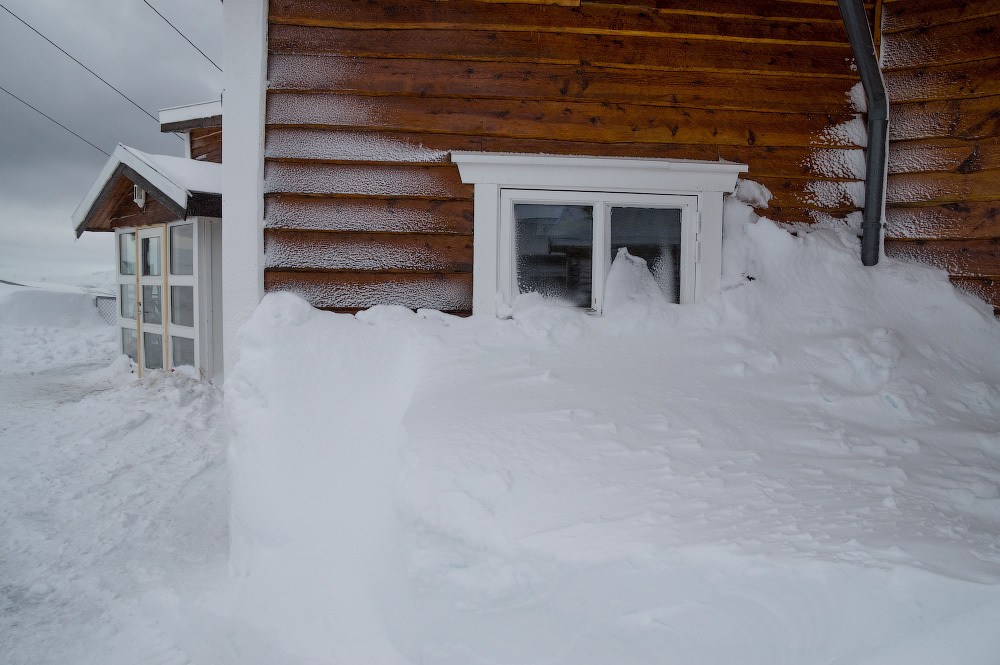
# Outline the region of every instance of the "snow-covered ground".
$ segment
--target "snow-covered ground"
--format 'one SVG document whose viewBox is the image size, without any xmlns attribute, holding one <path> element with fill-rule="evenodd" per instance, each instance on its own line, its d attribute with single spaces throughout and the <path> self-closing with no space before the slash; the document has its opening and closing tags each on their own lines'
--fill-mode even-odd
<svg viewBox="0 0 1000 665">
<path fill-rule="evenodd" d="M 60 286 L 22 289 L 0 284 L 0 621 L 0 661 L 6 665 L 90 663 L 185 663 L 188 659 L 170 640 L 156 614 L 164 598 L 178 598 L 225 579 L 228 542 L 221 397 L 212 387 L 177 373 L 134 380 L 125 357 L 116 359 L 114 330 L 97 315 L 92 296 Z"/>
<path fill-rule="evenodd" d="M 869 270 L 859 266 L 857 240 L 844 230 L 788 231 L 767 221 L 744 223 L 749 211 L 734 201 L 727 210 L 724 293 L 698 306 L 660 303 L 645 268 L 623 258 L 613 266 L 607 314 L 598 318 L 530 296 L 520 298 L 510 320 L 468 319 L 382 306 L 354 317 L 316 311 L 291 294 L 270 294 L 240 334 L 240 360 L 226 384 L 232 551 L 227 551 L 226 473 L 221 458 L 219 394 L 177 373 L 135 381 L 112 355 L 112 334 L 93 321 L 35 318 L 40 292 L 0 294 L 0 397 L 3 405 L 0 548 L 3 597 L 0 649 L 14 663 L 83 662 L 528 664 L 783 664 L 996 663 L 1000 660 L 1000 326 L 987 306 L 954 290 L 939 271 L 889 260 Z"/>
</svg>

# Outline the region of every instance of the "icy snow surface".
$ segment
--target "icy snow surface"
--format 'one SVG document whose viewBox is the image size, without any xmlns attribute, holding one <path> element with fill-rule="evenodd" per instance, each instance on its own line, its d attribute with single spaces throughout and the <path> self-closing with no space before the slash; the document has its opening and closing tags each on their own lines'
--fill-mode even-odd
<svg viewBox="0 0 1000 665">
<path fill-rule="evenodd" d="M 614 265 L 610 309 L 602 318 L 522 295 L 508 320 L 454 318 L 434 312 L 380 306 L 355 317 L 318 312 L 292 294 L 269 294 L 240 335 L 240 359 L 226 387 L 232 487 L 232 566 L 236 586 L 227 618 L 244 663 L 852 663 L 995 663 L 1000 644 L 1000 540 L 1000 329 L 986 306 L 954 291 L 943 273 L 887 259 L 871 270 L 859 266 L 857 239 L 844 228 L 789 232 L 766 220 L 741 225 L 747 207 L 732 201 L 727 211 L 725 292 L 700 305 L 672 306 L 653 296 L 636 260 Z"/>
<path fill-rule="evenodd" d="M 1000 331 L 986 305 L 954 290 L 940 271 L 887 259 L 872 269 L 859 266 L 857 240 L 842 227 L 790 231 L 765 220 L 745 224 L 747 206 L 731 201 L 727 208 L 724 293 L 699 305 L 671 305 L 658 298 L 641 263 L 624 255 L 614 264 L 603 318 L 523 295 L 506 321 L 380 306 L 354 317 L 317 311 L 292 294 L 269 294 L 239 335 L 240 359 L 226 385 L 232 535 L 227 574 L 227 474 L 222 463 L 217 389 L 174 372 L 136 380 L 114 350 L 114 332 L 88 311 L 89 296 L 0 287 L 0 663 L 392 664 L 461 665 L 508 664 L 996 664 L 1000 640 Z"/>
</svg>

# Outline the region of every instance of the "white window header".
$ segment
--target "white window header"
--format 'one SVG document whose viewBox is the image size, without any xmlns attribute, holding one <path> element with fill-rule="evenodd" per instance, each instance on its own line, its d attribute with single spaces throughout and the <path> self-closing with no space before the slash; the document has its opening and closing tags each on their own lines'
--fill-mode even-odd
<svg viewBox="0 0 1000 665">
<path fill-rule="evenodd" d="M 458 166 L 463 183 L 490 184 L 505 187 L 658 193 L 688 193 L 713 192 L 732 193 L 735 189 L 738 175 L 748 171 L 747 165 L 728 162 L 642 158 L 593 157 L 452 151 L 451 158 Z"/>
</svg>

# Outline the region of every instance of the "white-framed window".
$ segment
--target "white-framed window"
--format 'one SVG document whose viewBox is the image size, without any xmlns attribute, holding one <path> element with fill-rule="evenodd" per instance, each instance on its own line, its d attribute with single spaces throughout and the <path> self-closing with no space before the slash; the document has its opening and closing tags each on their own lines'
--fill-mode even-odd
<svg viewBox="0 0 1000 665">
<path fill-rule="evenodd" d="M 220 298 L 218 273 L 220 268 L 219 219 L 190 218 L 185 220 L 145 227 L 116 229 L 117 290 L 119 349 L 136 363 L 141 374 L 149 370 L 192 366 L 205 378 L 214 376 L 214 358 L 219 352 L 219 337 L 213 333 L 218 324 L 219 308 L 212 306 L 212 300 Z"/>
<path fill-rule="evenodd" d="M 452 161 L 458 165 L 463 182 L 475 184 L 473 294 L 473 314 L 493 313 L 510 307 L 519 293 L 538 291 L 598 312 L 602 311 L 605 281 L 614 254 L 621 246 L 644 259 L 669 301 L 688 304 L 718 291 L 721 273 L 723 195 L 734 191 L 738 174 L 747 171 L 746 165 L 724 162 L 459 152 L 452 152 Z"/>
</svg>

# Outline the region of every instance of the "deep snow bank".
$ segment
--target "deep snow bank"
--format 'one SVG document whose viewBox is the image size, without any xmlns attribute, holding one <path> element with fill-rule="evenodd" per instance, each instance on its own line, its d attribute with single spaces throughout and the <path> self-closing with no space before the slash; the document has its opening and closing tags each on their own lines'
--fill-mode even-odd
<svg viewBox="0 0 1000 665">
<path fill-rule="evenodd" d="M 231 442 L 233 565 L 238 581 L 235 630 L 251 645 L 241 662 L 608 663 L 787 663 L 994 662 L 1000 639 L 992 629 L 1000 614 L 1000 332 L 987 307 L 955 291 L 941 272 L 888 260 L 868 270 L 859 265 L 856 239 L 837 229 L 789 231 L 765 221 L 726 225 L 724 294 L 700 305 L 665 305 L 644 289 L 642 271 L 616 263 L 617 302 L 603 318 L 522 296 L 510 321 L 460 318 L 379 307 L 354 317 L 318 312 L 288 293 L 267 296 L 241 334 L 240 359 L 225 390 Z M 727 219 L 746 218 L 739 204 L 730 204 Z"/>
</svg>

